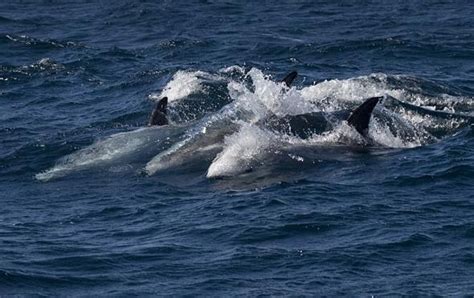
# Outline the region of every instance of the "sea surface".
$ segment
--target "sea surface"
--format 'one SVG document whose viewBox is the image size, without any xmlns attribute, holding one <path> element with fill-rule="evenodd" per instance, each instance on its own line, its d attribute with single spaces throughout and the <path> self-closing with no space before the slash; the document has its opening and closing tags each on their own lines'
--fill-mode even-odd
<svg viewBox="0 0 474 298">
<path fill-rule="evenodd" d="M 0 296 L 18 295 L 59 296 L 320 296 L 474 296 L 474 6 L 472 1 L 60 1 L 3 1 L 0 9 Z M 321 115 L 321 129 L 304 138 L 267 124 L 271 120 L 309 113 Z M 361 137 L 338 113 L 352 111 L 368 97 L 384 96 L 372 115 L 367 137 Z M 168 100 L 168 126 L 149 127 L 145 126 L 156 102 L 166 96 Z M 280 81 L 292 70 L 300 74 L 289 88 Z"/>
</svg>

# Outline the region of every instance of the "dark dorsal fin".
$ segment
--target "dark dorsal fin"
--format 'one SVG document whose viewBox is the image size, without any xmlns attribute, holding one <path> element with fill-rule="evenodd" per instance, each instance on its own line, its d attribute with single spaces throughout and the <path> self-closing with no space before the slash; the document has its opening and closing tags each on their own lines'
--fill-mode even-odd
<svg viewBox="0 0 474 298">
<path fill-rule="evenodd" d="M 159 126 L 166 125 L 168 124 L 168 120 L 166 116 L 167 112 L 168 97 L 163 97 L 156 105 L 151 115 L 148 125 L 151 126 Z"/>
<path fill-rule="evenodd" d="M 285 76 L 285 78 L 281 81 L 285 83 L 287 87 L 291 87 L 291 85 L 294 80 L 297 76 L 297 72 L 295 71 L 293 71 L 291 72 Z"/>
<path fill-rule="evenodd" d="M 371 117 L 373 111 L 379 100 L 383 99 L 383 97 L 373 97 L 366 100 L 358 107 L 353 111 L 347 120 L 349 124 L 355 128 L 361 135 L 366 136 L 367 134 L 368 127 Z"/>
</svg>

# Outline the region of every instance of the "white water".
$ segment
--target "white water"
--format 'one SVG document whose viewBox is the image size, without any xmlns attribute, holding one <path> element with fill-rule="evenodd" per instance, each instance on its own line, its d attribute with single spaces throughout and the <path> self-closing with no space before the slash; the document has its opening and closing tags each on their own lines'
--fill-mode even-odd
<svg viewBox="0 0 474 298">
<path fill-rule="evenodd" d="M 187 71 L 179 70 L 174 74 L 172 78 L 163 89 L 161 93 L 153 93 L 148 96 L 152 100 L 157 101 L 164 97 L 168 97 L 168 101 L 171 103 L 179 100 L 193 94 L 206 91 L 203 84 L 205 81 L 214 80 L 218 80 L 221 78 L 218 76 L 212 75 L 206 72 L 200 71 Z"/>
<path fill-rule="evenodd" d="M 218 154 L 210 166 L 207 172 L 207 177 L 209 178 L 227 176 L 233 176 L 249 170 L 258 159 L 264 155 L 269 148 L 274 142 L 273 135 L 267 131 L 263 130 L 256 126 L 251 124 L 244 124 L 238 132 L 225 138 L 225 146 L 222 152 Z"/>
</svg>

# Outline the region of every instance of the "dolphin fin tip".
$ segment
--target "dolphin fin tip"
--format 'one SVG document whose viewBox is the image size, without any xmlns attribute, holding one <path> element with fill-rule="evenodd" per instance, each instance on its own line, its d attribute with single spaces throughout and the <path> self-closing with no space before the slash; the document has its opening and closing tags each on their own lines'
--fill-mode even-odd
<svg viewBox="0 0 474 298">
<path fill-rule="evenodd" d="M 298 75 L 297 71 L 293 71 L 286 75 L 282 81 L 287 87 L 291 87 L 291 85 L 297 76 Z"/>
</svg>

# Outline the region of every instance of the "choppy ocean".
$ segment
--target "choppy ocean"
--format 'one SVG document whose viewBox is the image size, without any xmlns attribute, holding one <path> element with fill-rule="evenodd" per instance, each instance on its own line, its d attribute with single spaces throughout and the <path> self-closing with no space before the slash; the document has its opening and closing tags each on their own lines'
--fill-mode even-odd
<svg viewBox="0 0 474 298">
<path fill-rule="evenodd" d="M 0 295 L 79 296 L 127 295 L 212 296 L 457 296 L 474 295 L 474 5 L 468 1 L 200 1 L 1 1 L 0 12 Z M 332 125 L 305 138 L 265 125 L 269 117 L 284 117 L 319 112 Z M 350 111 L 372 96 L 385 96 L 376 107 L 369 125 L 370 144 L 343 120 L 330 117 L 341 110 Z M 168 126 L 146 127 L 146 123 L 156 101 L 165 96 L 169 97 Z M 294 69 L 300 74 L 289 89 L 279 81 Z"/>
</svg>

